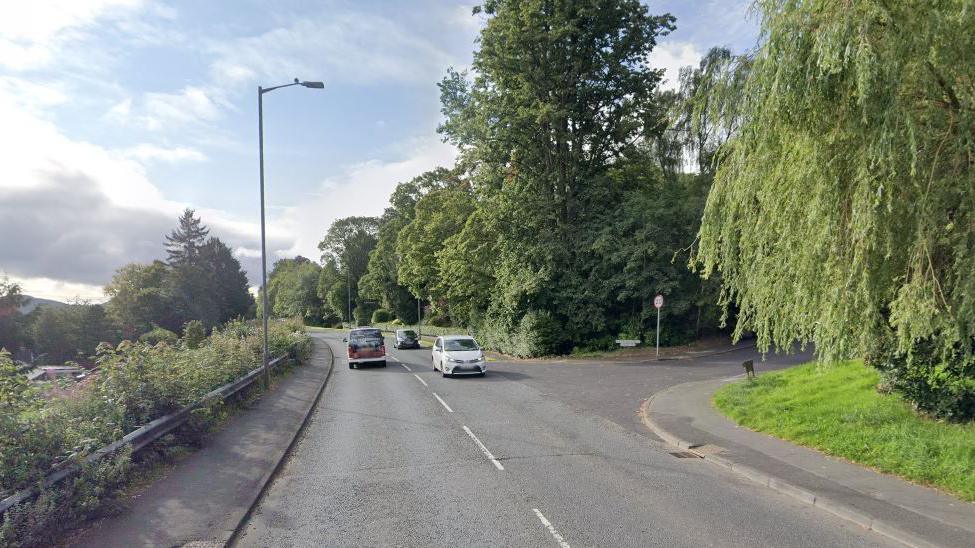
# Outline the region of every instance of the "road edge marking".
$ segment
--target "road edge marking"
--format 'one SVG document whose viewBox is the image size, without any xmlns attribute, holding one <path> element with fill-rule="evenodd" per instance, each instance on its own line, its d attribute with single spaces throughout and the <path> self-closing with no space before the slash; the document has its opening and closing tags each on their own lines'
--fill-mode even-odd
<svg viewBox="0 0 975 548">
<path fill-rule="evenodd" d="M 467 434 L 471 437 L 481 450 L 495 466 L 498 470 L 503 471 L 504 469 L 503 465 L 497 459 L 466 425 L 463 425 L 463 428 Z"/>
<path fill-rule="evenodd" d="M 453 413 L 453 411 L 450 407 L 437 393 L 433 392 L 433 396 L 439 401 L 448 412 Z"/>
<path fill-rule="evenodd" d="M 570 548 L 569 544 L 565 539 L 555 528 L 547 518 L 542 513 L 538 508 L 531 508 L 540 521 L 542 523 L 557 542 L 561 548 Z"/>
</svg>

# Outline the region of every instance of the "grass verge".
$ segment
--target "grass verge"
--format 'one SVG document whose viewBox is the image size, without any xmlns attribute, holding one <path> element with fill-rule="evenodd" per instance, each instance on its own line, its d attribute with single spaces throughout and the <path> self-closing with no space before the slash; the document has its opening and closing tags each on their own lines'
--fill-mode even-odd
<svg viewBox="0 0 975 548">
<path fill-rule="evenodd" d="M 975 423 L 961 424 L 945 423 L 921 417 L 896 394 L 881 394 L 875 388 L 879 380 L 877 372 L 857 360 L 824 367 L 808 364 L 782 371 L 764 374 L 754 381 L 726 385 L 714 395 L 714 404 L 719 410 L 743 426 L 804 445 L 920 483 L 936 486 L 969 501 L 975 501 Z"/>
</svg>

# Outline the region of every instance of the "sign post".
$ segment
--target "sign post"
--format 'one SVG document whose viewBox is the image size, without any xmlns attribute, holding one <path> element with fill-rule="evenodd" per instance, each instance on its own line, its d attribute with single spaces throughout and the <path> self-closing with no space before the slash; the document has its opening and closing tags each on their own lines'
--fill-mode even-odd
<svg viewBox="0 0 975 548">
<path fill-rule="evenodd" d="M 660 321 L 660 311 L 664 303 L 664 299 L 662 295 L 659 294 L 654 297 L 654 305 L 657 310 L 656 342 L 656 357 L 659 358 L 659 343 Z"/>
</svg>

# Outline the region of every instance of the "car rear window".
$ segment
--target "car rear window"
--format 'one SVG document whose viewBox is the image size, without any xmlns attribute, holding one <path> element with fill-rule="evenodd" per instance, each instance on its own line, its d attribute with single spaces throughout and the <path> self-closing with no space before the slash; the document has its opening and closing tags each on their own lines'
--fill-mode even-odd
<svg viewBox="0 0 975 548">
<path fill-rule="evenodd" d="M 479 348 L 476 342 L 472 339 L 447 339 L 445 342 L 445 349 L 449 351 L 457 351 L 478 350 Z"/>
<path fill-rule="evenodd" d="M 401 332 L 403 336 L 416 339 L 416 334 L 414 331 L 410 330 L 405 330 Z"/>
<path fill-rule="evenodd" d="M 357 341 L 362 341 L 371 340 L 382 339 L 382 332 L 378 329 L 371 329 L 367 330 L 355 330 L 350 333 L 350 340 Z"/>
</svg>

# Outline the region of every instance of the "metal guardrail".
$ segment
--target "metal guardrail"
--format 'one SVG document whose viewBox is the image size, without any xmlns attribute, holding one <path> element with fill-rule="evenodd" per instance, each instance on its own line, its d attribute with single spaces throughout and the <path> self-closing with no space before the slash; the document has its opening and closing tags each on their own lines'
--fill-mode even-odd
<svg viewBox="0 0 975 548">
<path fill-rule="evenodd" d="M 208 393 L 198 401 L 175 412 L 156 419 L 126 435 L 122 438 L 87 455 L 80 462 L 56 468 L 40 482 L 41 487 L 48 488 L 80 472 L 84 466 L 97 462 L 116 453 L 126 447 L 131 447 L 133 454 L 186 422 L 193 411 L 206 406 L 217 400 L 223 400 L 239 392 L 249 386 L 259 378 L 262 372 L 262 367 L 258 367 L 239 378 Z M 0 517 L 13 506 L 32 499 L 39 494 L 39 486 L 32 486 L 0 500 Z M 286 355 L 271 360 L 268 365 L 270 371 L 290 356 Z"/>
</svg>

